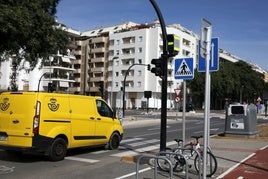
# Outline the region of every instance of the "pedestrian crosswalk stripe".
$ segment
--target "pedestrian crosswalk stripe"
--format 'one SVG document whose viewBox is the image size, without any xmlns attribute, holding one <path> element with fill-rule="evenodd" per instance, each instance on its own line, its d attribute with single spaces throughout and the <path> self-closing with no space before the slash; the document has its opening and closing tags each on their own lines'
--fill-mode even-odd
<svg viewBox="0 0 268 179">
<path fill-rule="evenodd" d="M 155 145 L 153 145 L 141 148 L 135 149 L 134 149 L 131 151 L 127 151 L 114 154 L 113 154 L 109 156 L 119 157 L 128 156 L 132 156 L 137 155 L 137 154 L 146 152 L 151 151 L 158 149 L 159 149 L 159 146 L 161 145 L 157 144 Z M 169 146 L 177 144 L 175 141 L 170 141 L 172 142 L 167 142 L 166 146 Z"/>
<path fill-rule="evenodd" d="M 143 140 L 143 138 L 131 138 L 127 139 L 124 139 L 119 143 L 122 144 L 135 141 L 139 140 Z"/>
<path fill-rule="evenodd" d="M 128 144 L 129 146 L 134 147 L 135 147 L 148 144 L 154 143 L 160 141 L 156 139 L 151 139 L 153 140 L 148 140 L 134 143 L 132 144 Z"/>
<path fill-rule="evenodd" d="M 99 162 L 99 160 L 89 159 L 84 158 L 72 157 L 65 157 L 65 159 L 75 161 L 84 162 L 91 163 L 95 163 Z"/>
</svg>

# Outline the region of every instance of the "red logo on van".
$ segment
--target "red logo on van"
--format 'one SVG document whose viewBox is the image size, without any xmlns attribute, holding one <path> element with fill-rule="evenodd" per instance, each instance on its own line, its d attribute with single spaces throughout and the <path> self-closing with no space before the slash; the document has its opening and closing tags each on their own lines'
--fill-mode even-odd
<svg viewBox="0 0 268 179">
<path fill-rule="evenodd" d="M 6 111 L 9 107 L 10 106 L 9 99 L 8 98 L 4 98 L 2 102 L 1 104 L 0 102 L 0 108 L 2 111 Z"/>
<path fill-rule="evenodd" d="M 48 106 L 50 110 L 54 112 L 58 110 L 59 108 L 59 104 L 57 104 L 57 100 L 55 98 L 51 98 L 50 101 L 50 103 L 48 103 Z"/>
</svg>

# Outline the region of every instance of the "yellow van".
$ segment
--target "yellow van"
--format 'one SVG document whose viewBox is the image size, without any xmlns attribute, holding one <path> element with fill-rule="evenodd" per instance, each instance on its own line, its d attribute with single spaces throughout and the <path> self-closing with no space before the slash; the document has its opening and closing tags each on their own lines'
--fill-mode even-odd
<svg viewBox="0 0 268 179">
<path fill-rule="evenodd" d="M 58 161 L 64 159 L 67 149 L 79 147 L 94 146 L 106 146 L 110 149 L 114 149 L 118 147 L 123 135 L 123 129 L 121 123 L 112 110 L 103 99 L 96 97 L 68 94 L 33 92 L 5 92 L 0 95 L 0 149 L 27 152 L 37 152 L 48 156 L 53 161 Z"/>
</svg>

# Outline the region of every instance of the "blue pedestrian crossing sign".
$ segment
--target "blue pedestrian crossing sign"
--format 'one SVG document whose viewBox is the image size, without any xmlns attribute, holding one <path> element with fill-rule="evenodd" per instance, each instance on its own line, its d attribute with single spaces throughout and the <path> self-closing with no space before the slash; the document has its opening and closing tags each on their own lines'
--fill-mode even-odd
<svg viewBox="0 0 268 179">
<path fill-rule="evenodd" d="M 220 70 L 219 69 L 219 39 L 217 38 L 212 38 L 211 41 L 210 59 L 209 62 L 209 71 L 211 72 Z M 205 72 L 206 70 L 206 59 L 201 56 L 200 51 L 201 44 L 200 46 L 200 40 L 199 42 L 199 49 L 198 68 L 198 72 Z"/>
<path fill-rule="evenodd" d="M 194 77 L 193 59 L 194 58 L 181 58 L 179 59 L 175 59 L 175 63 L 174 68 L 175 66 L 174 73 L 175 71 L 174 75 L 174 78 L 177 79 L 193 79 Z"/>
</svg>

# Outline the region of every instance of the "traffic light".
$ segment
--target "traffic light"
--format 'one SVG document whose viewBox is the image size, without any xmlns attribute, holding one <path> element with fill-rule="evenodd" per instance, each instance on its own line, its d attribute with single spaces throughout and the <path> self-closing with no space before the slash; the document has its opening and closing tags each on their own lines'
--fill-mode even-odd
<svg viewBox="0 0 268 179">
<path fill-rule="evenodd" d="M 104 82 L 102 81 L 100 81 L 99 86 L 99 90 L 101 94 L 102 99 L 103 98 L 104 88 Z"/>
<path fill-rule="evenodd" d="M 151 65 L 149 63 L 147 66 L 147 70 L 150 71 L 151 69 Z"/>
<path fill-rule="evenodd" d="M 180 37 L 172 34 L 168 34 L 167 36 L 168 46 L 168 52 L 170 57 L 176 56 L 179 53 L 180 49 Z"/>
<path fill-rule="evenodd" d="M 161 76 L 159 77 L 163 76 L 164 72 L 163 74 L 163 68 L 164 60 L 162 57 L 157 59 L 152 59 L 151 64 L 155 65 L 156 66 L 152 68 L 151 71 L 153 73 L 155 73 L 155 76 Z"/>
</svg>

